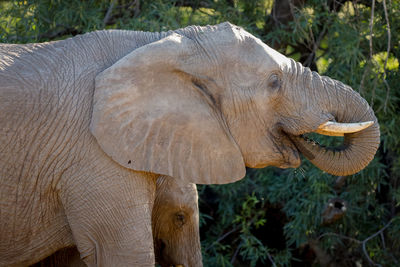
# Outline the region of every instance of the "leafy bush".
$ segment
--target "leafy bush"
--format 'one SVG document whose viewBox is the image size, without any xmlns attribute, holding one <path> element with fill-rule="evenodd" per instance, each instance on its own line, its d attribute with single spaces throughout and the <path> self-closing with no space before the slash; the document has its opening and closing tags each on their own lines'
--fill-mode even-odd
<svg viewBox="0 0 400 267">
<path fill-rule="evenodd" d="M 381 145 L 375 158 L 367 168 L 358 174 L 347 177 L 333 177 L 317 169 L 306 161 L 297 170 L 282 170 L 270 167 L 260 170 L 248 169 L 247 178 L 235 183 L 222 186 L 199 186 L 201 218 L 201 233 L 204 261 L 205 266 L 309 266 L 314 265 L 329 266 L 353 266 L 358 265 L 399 266 L 400 256 L 400 126 L 400 76 L 399 72 L 400 44 L 400 0 L 352 0 L 275 0 L 196 0 L 156 1 L 98 0 L 83 1 L 73 0 L 0 1 L 0 41 L 16 43 L 35 42 L 61 39 L 92 30 L 114 28 L 154 31 L 163 31 L 195 24 L 215 24 L 227 20 L 244 28 L 283 53 L 324 74 L 349 84 L 363 96 L 373 107 L 379 120 L 381 129 Z M 333 207 L 344 212 L 333 217 L 329 214 Z M 321 143 L 329 144 L 335 140 L 317 137 Z"/>
</svg>

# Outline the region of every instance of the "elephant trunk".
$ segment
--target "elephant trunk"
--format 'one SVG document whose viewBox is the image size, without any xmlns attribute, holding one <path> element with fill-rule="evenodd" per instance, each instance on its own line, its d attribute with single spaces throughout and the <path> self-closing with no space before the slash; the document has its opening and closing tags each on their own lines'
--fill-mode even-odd
<svg viewBox="0 0 400 267">
<path fill-rule="evenodd" d="M 200 240 L 196 237 L 196 233 L 192 233 L 192 235 L 184 238 L 179 238 L 179 237 L 175 240 L 160 240 L 156 241 L 155 246 L 156 256 L 158 264 L 163 267 L 203 267 Z"/>
<path fill-rule="evenodd" d="M 365 100 L 356 92 L 349 87 L 338 81 L 326 77 L 322 77 L 315 73 L 312 74 L 313 84 L 318 84 L 324 88 L 318 88 L 319 92 L 324 92 L 325 95 L 319 96 L 328 99 L 323 105 L 319 102 L 320 108 L 332 116 L 336 122 L 343 123 L 348 123 L 373 122 L 372 125 L 358 132 L 341 134 L 344 136 L 342 145 L 338 147 L 325 147 L 320 145 L 313 141 L 302 136 L 293 136 L 291 137 L 297 147 L 303 154 L 307 158 L 316 166 L 322 170 L 331 174 L 340 176 L 351 175 L 365 168 L 373 158 L 379 146 L 380 136 L 379 125 L 372 109 Z"/>
</svg>

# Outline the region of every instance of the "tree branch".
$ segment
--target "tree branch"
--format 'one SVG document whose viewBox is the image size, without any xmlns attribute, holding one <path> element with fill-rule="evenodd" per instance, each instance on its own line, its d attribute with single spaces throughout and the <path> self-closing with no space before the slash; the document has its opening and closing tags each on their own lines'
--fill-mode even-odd
<svg viewBox="0 0 400 267">
<path fill-rule="evenodd" d="M 362 240 L 362 245 L 363 251 L 366 257 L 371 264 L 377 266 L 382 266 L 379 264 L 377 264 L 374 262 L 372 260 L 369 256 L 366 249 L 366 243 L 373 238 L 382 233 L 385 229 L 389 227 L 392 222 L 392 220 L 391 220 L 382 228 L 377 232 L 367 238 L 363 241 Z"/>
<path fill-rule="evenodd" d="M 321 235 L 316 239 L 318 240 L 322 238 L 322 237 L 329 236 L 336 236 L 342 239 L 345 239 L 362 245 L 363 252 L 369 263 L 375 266 L 379 266 L 381 267 L 381 265 L 376 263 L 369 257 L 366 247 L 367 242 L 374 238 L 375 237 L 382 234 L 391 224 L 394 221 L 390 220 L 386 225 L 376 232 L 362 241 L 350 237 L 344 236 L 336 233 L 328 232 L 330 233 L 325 233 Z"/>
<path fill-rule="evenodd" d="M 113 9 L 115 4 L 115 0 L 111 0 L 109 8 L 108 8 L 105 16 L 103 20 L 103 28 L 107 25 L 110 20 Z"/>
<path fill-rule="evenodd" d="M 226 233 L 220 237 L 206 248 L 205 247 L 205 251 L 209 250 L 213 245 L 221 241 L 231 234 L 237 231 L 238 229 L 239 231 L 240 225 L 237 225 L 236 227 Z"/>
<path fill-rule="evenodd" d="M 268 251 L 266 252 L 267 254 L 267 256 L 271 263 L 272 263 L 273 267 L 276 267 L 277 266 L 273 260 L 271 255 L 270 255 Z"/>
<path fill-rule="evenodd" d="M 242 240 L 237 247 L 234 253 L 234 254 L 231 259 L 230 263 L 233 265 L 233 264 L 236 260 L 237 255 L 240 249 L 243 242 Z"/>
<path fill-rule="evenodd" d="M 387 48 L 387 52 L 384 64 L 383 72 L 384 70 L 383 77 L 383 81 L 387 88 L 387 92 L 385 101 L 384 106 L 384 111 L 386 114 L 386 110 L 390 92 L 390 88 L 386 79 L 386 72 L 387 64 L 389 56 L 391 43 L 391 33 L 388 15 L 386 4 L 386 0 L 383 0 L 383 4 L 385 17 L 387 28 L 388 41 Z"/>
</svg>

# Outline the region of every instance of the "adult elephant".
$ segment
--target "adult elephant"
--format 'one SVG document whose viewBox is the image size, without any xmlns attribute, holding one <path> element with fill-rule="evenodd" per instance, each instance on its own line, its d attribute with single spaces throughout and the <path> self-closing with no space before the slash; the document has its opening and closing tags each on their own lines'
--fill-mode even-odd
<svg viewBox="0 0 400 267">
<path fill-rule="evenodd" d="M 87 265 L 119 266 L 130 265 L 153 266 L 154 258 L 151 219 L 156 180 L 159 175 L 167 175 L 184 182 L 207 184 L 233 182 L 245 176 L 245 167 L 261 167 L 272 165 L 284 168 L 300 165 L 299 150 L 319 168 L 336 175 L 348 175 L 363 169 L 375 155 L 379 142 L 379 126 L 371 108 L 355 91 L 339 82 L 319 75 L 278 53 L 244 30 L 229 23 L 214 26 L 190 27 L 171 32 L 153 33 L 126 31 L 98 31 L 62 41 L 38 44 L 0 46 L 0 122 L 1 226 L 0 264 L 28 264 L 32 258 L 42 258 L 67 245 L 75 244 Z M 332 135 L 344 135 L 343 146 L 336 148 L 324 148 L 302 139 L 302 133 L 316 132 Z"/>
</svg>

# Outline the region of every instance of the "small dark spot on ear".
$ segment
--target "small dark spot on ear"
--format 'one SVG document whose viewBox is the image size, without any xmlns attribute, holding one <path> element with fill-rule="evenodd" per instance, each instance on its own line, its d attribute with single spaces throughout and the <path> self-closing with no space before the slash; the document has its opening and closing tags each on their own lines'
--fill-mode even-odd
<svg viewBox="0 0 400 267">
<path fill-rule="evenodd" d="M 131 164 L 131 160 L 130 161 L 129 159 L 128 164 Z"/>
</svg>

